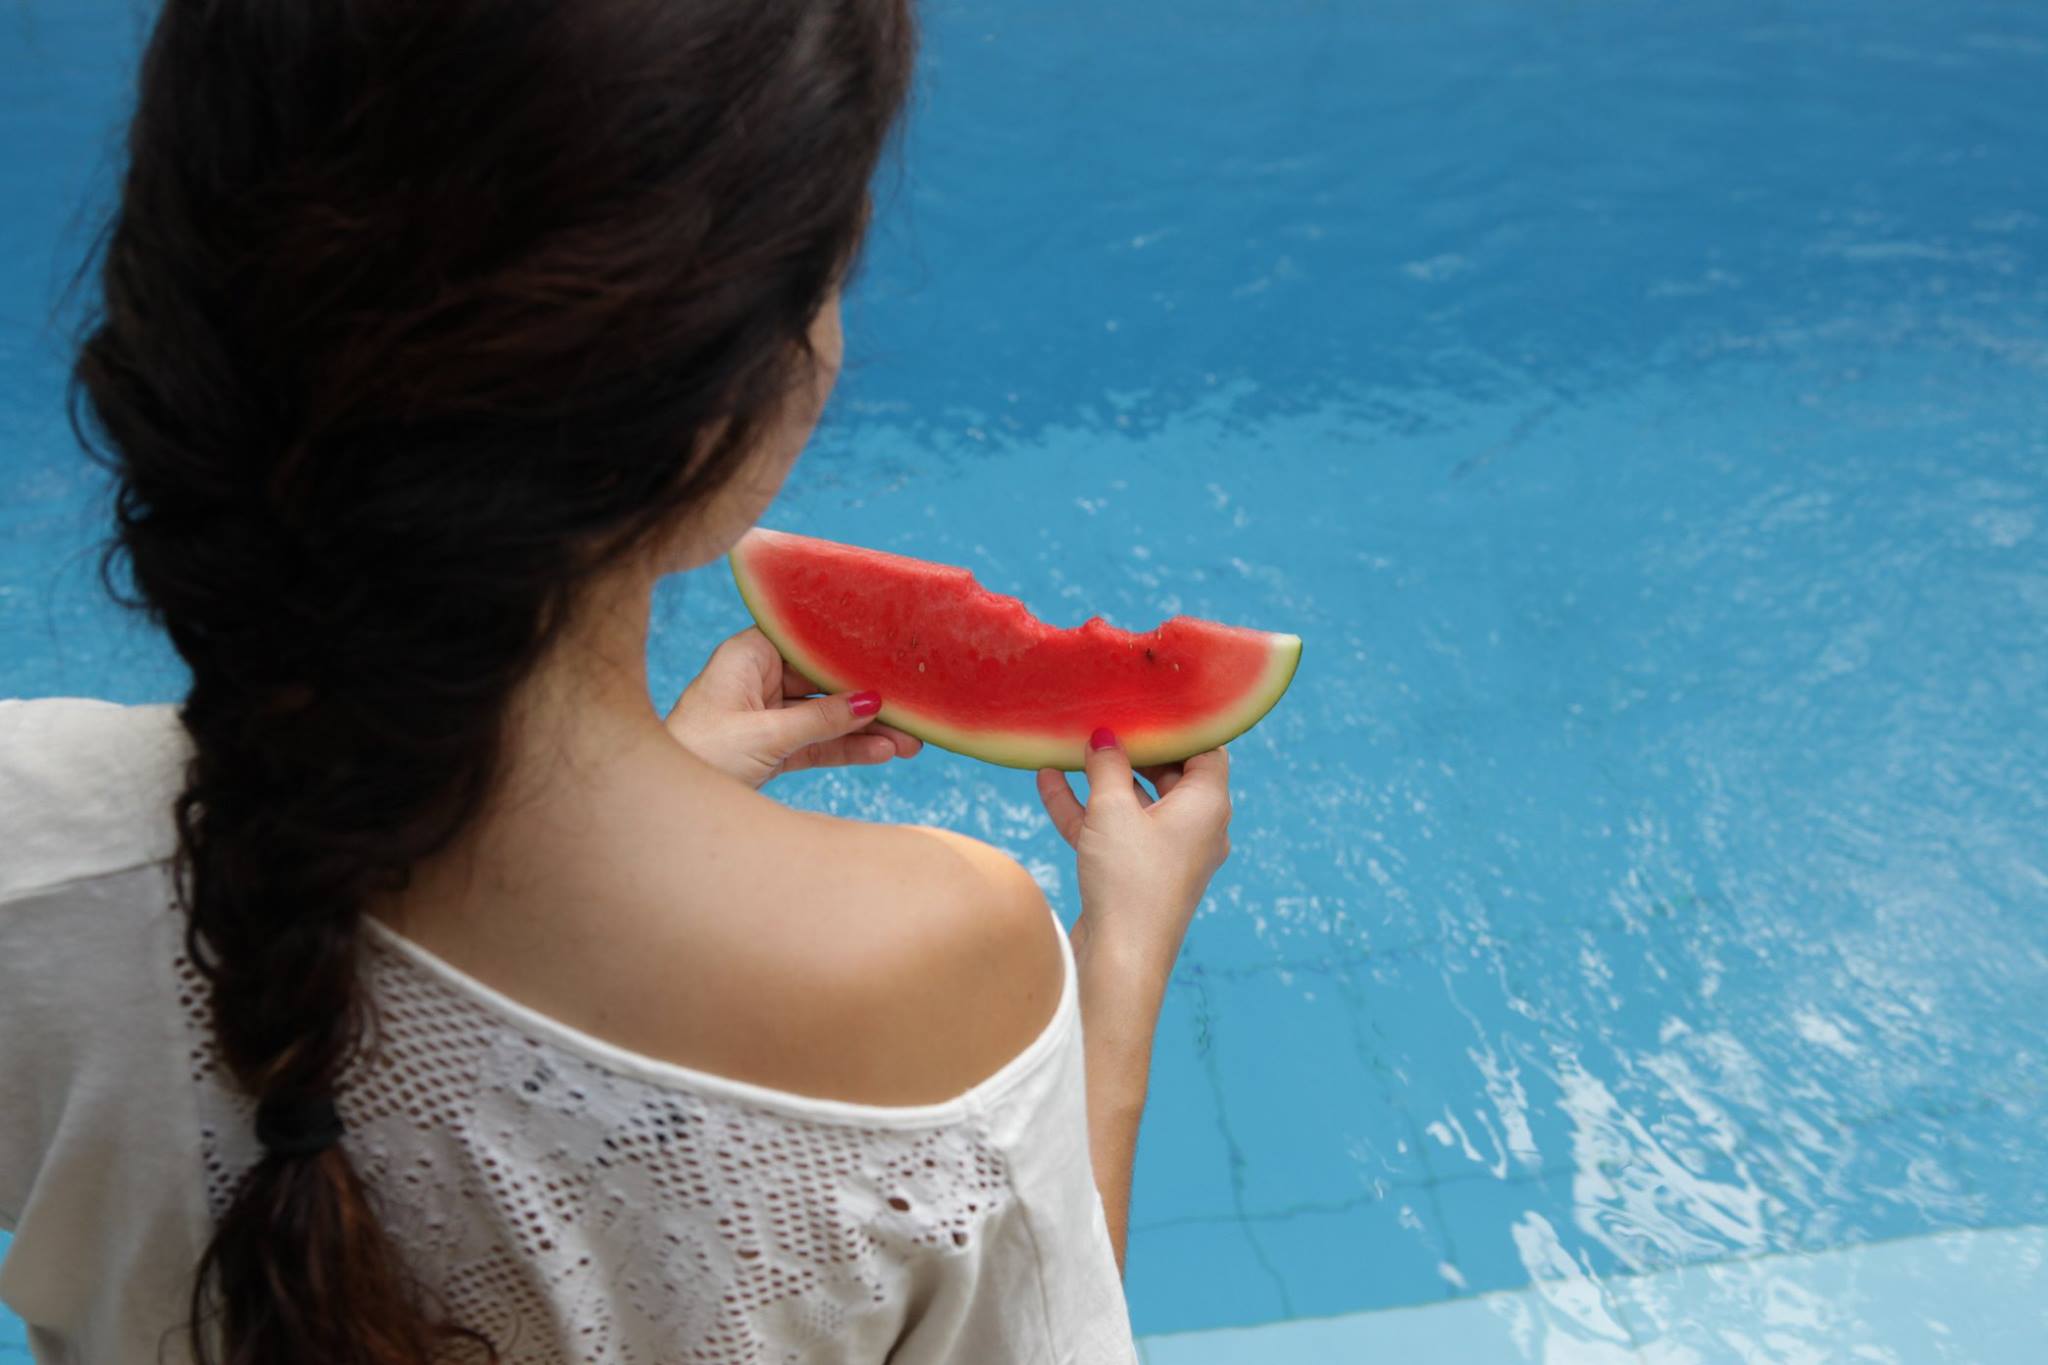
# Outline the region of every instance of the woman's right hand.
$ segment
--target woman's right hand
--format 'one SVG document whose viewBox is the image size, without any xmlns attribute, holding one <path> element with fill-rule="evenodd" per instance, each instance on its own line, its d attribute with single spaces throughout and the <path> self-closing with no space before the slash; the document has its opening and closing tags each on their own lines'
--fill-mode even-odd
<svg viewBox="0 0 2048 1365">
<path fill-rule="evenodd" d="M 1057 830 L 1076 849 L 1082 913 L 1073 933 L 1077 951 L 1105 952 L 1155 974 L 1162 983 L 1178 954 L 1188 924 L 1211 879 L 1229 853 L 1229 760 L 1221 746 L 1178 763 L 1138 769 L 1159 792 L 1156 800 L 1138 785 L 1124 750 L 1111 733 L 1100 729 L 1091 741 L 1086 763 L 1090 799 L 1083 808 L 1064 773 L 1048 768 L 1037 773 L 1038 793 Z"/>
</svg>

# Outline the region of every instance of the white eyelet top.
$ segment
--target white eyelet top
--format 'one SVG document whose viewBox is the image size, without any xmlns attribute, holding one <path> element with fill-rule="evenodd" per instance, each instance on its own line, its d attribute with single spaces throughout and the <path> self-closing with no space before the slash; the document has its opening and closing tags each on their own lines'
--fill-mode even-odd
<svg viewBox="0 0 2048 1365">
<path fill-rule="evenodd" d="M 1042 1034 L 994 1076 L 941 1105 L 880 1107 L 808 1098 L 667 1064 L 595 1039 L 505 997 L 371 920 L 364 963 L 377 1034 L 339 1094 L 348 1150 L 409 1264 L 461 1325 L 486 1333 L 508 1365 L 889 1362 L 893 1365 L 1132 1365 L 1136 1353 L 1088 1156 L 1078 1004 L 1070 955 L 1060 1005 Z M 170 708 L 68 701 L 0 702 L 0 1218 L 16 1237 L 0 1273 L 0 1299 L 27 1321 L 38 1360 L 120 1365 L 182 1360 L 187 1294 L 208 1227 L 257 1153 L 250 1105 L 219 1072 L 169 880 L 169 803 L 180 782 L 186 742 Z"/>
</svg>

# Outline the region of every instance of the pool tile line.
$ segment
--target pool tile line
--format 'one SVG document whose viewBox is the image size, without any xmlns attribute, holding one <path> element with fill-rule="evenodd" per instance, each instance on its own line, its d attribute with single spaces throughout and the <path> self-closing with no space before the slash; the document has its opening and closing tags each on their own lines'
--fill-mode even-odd
<svg viewBox="0 0 2048 1365">
<path fill-rule="evenodd" d="M 1576 1164 L 1514 1167 L 1511 1174 L 1496 1174 L 1499 1166 L 1458 1163 L 1459 1169 L 1443 1171 L 1444 1154 L 1420 1132 L 1418 1115 L 1399 1100 L 1400 1086 L 1365 1029 L 1375 1013 L 1367 964 L 1465 951 L 1485 970 L 1503 970 L 1514 947 L 1572 933 L 1640 934 L 1644 913 L 1625 909 L 1560 924 L 1533 924 L 1505 934 L 1487 934 L 1482 945 L 1460 944 L 1451 938 L 1419 939 L 1307 963 L 1290 960 L 1214 969 L 1196 961 L 1176 975 L 1175 983 L 1200 1000 L 1201 1036 L 1205 1040 L 1212 1022 L 1209 988 L 1298 972 L 1329 984 L 1345 1002 L 1345 1029 L 1354 1054 L 1374 1078 L 1382 1105 L 1395 1111 L 1416 1152 L 1424 1175 L 1376 1182 L 1374 1190 L 1351 1197 L 1253 1209 L 1245 1204 L 1245 1156 L 1224 1113 L 1220 1077 L 1205 1055 L 1205 1071 L 1218 1104 L 1218 1122 L 1232 1167 L 1232 1212 L 1155 1220 L 1142 1226 L 1154 1232 L 1183 1226 L 1237 1224 L 1245 1233 L 1258 1263 L 1269 1271 L 1284 1300 L 1295 1300 L 1260 1232 L 1298 1217 L 1342 1214 L 1406 1194 L 1420 1201 L 1458 1283 L 1442 1286 L 1447 1299 L 1456 1299 L 1473 1272 L 1463 1262 L 1439 1190 L 1472 1182 L 1496 1182 L 1505 1188 L 1532 1187 L 1578 1175 Z M 1987 1112 L 1997 1101 L 1978 1092 L 1960 1096 L 1934 1094 L 1859 1113 L 1837 1115 L 1835 1121 L 1844 1132 L 1859 1132 L 1907 1117 L 1954 1118 Z M 1699 1258 L 1620 1254 L 1610 1273 L 1633 1275 L 1668 1273 L 1771 1254 L 1808 1254 L 1821 1249 L 1802 1236 L 1791 1236 L 1772 1246 L 1732 1249 L 1725 1255 L 1707 1254 Z M 1727 901 L 1684 892 L 1650 898 L 1651 918 L 1732 913 L 1735 907 Z M 1754 1135 L 1790 1142 L 1792 1138 L 1767 1115 L 1745 1115 L 1740 1123 Z M 1981 1172 L 1961 1168 L 1955 1173 L 1963 1190 L 1981 1200 L 1986 1196 Z M 1600 1161 L 1598 1170 L 1611 1176 L 1639 1168 L 1639 1160 Z M 1957 1225 L 1929 1219 L 1925 1227 L 1896 1236 L 1924 1235 Z M 1616 1323 L 1625 1323 L 1612 1297 L 1601 1295 L 1602 1307 Z M 1410 1306 L 1426 1306 L 1444 1299 L 1415 1298 Z"/>
<path fill-rule="evenodd" d="M 1298 1217 L 1341 1214 L 1391 1200 L 1402 1194 L 1426 1199 L 1445 1247 L 1447 1262 L 1463 1276 L 1468 1272 L 1457 1253 L 1453 1230 L 1434 1194 L 1437 1189 L 1478 1182 L 1495 1183 L 1504 1188 L 1534 1186 L 1576 1174 L 1576 1167 L 1545 1168 L 1501 1178 L 1481 1169 L 1417 1181 L 1389 1181 L 1383 1193 L 1365 1192 L 1347 1199 L 1307 1202 L 1260 1210 L 1240 1209 L 1227 1214 L 1197 1214 L 1133 1223 L 1132 1232 L 1156 1233 L 1183 1227 L 1240 1225 L 1248 1231 L 1258 1226 L 1281 1224 Z M 1628 1267 L 1617 1273 L 1626 1276 L 1650 1275 L 1740 1262 L 1766 1256 L 1801 1256 L 1837 1248 L 1795 1242 L 1791 1245 L 1760 1248 L 1692 1258 L 1670 1258 Z M 1951 1231 L 1995 1230 L 2006 1225 L 1975 1225 L 1929 1229 L 1858 1240 L 1854 1246 L 1873 1246 Z M 1393 1311 L 1393 1307 L 1418 1307 L 1442 1300 L 1426 1299 L 1373 1311 Z M 1602 1166 L 1603 1171 L 1627 1170 L 1635 1163 L 1614 1163 Z M 1445 1299 L 1471 1298 L 1446 1285 Z"/>
<path fill-rule="evenodd" d="M 1379 1085 L 1382 1102 L 1397 1112 L 1428 1178 L 1437 1176 L 1423 1127 L 1412 1107 L 1399 1102 L 1399 1097 L 1387 1086 L 1392 1073 L 1368 1036 L 1364 1022 L 1370 1017 L 1367 1002 L 1360 998 L 1354 980 L 1348 974 L 1335 982 L 1335 989 L 1345 1004 L 1347 1031 L 1355 1056 Z M 1456 1237 L 1438 1194 L 1440 1180 L 1427 1178 L 1419 1185 L 1443 1248 L 1443 1264 L 1457 1280 L 1445 1286 L 1447 1293 L 1469 1282 L 1458 1253 Z M 1395 1181 L 1393 1190 L 1404 1187 Z M 1439 1273 L 1439 1279 L 1450 1279 Z"/>
<path fill-rule="evenodd" d="M 1268 1224 L 1283 1223 L 1300 1217 L 1344 1214 L 1389 1201 L 1396 1193 L 1410 1193 L 1426 1196 L 1437 1184 L 1454 1182 L 1390 1182 L 1384 1193 L 1366 1192 L 1344 1200 L 1297 1203 L 1276 1208 L 1231 1213 L 1193 1214 L 1148 1221 L 1133 1225 L 1132 1231 L 1156 1232 L 1177 1227 L 1206 1226 L 1224 1224 Z"/>
<path fill-rule="evenodd" d="M 1245 1238 L 1254 1260 L 1271 1281 L 1285 1317 L 1294 1317 L 1296 1296 L 1259 1230 L 1304 1215 L 1343 1213 L 1383 1202 L 1403 1192 L 1418 1195 L 1426 1205 L 1431 1234 L 1443 1249 L 1432 1283 L 1438 1295 L 1413 1302 L 1440 1302 L 1459 1297 L 1458 1290 L 1470 1281 L 1469 1269 L 1460 1263 L 1444 1209 L 1436 1193 L 1440 1186 L 1493 1178 L 1485 1169 L 1438 1176 L 1426 1163 L 1427 1145 L 1412 1113 L 1387 1099 L 1384 1081 L 1387 1071 L 1359 1030 L 1360 1013 L 1355 1007 L 1345 1009 L 1351 1043 L 1371 1072 L 1382 1078 L 1381 1099 L 1397 1111 L 1410 1140 L 1425 1157 L 1425 1179 L 1386 1182 L 1380 1189 L 1348 1199 L 1294 1205 L 1255 1212 L 1246 1206 L 1244 1175 L 1248 1160 L 1230 1122 L 1213 1036 L 1216 1021 L 1208 983 L 1192 985 L 1196 1050 L 1217 1107 L 1215 1120 L 1229 1164 L 1232 1212 L 1153 1220 L 1133 1225 L 1132 1232 L 1154 1233 L 1178 1227 L 1234 1225 Z M 1521 1172 L 1503 1183 L 1516 1186 L 1537 1184 L 1552 1172 Z M 1347 1006 L 1357 1003 L 1346 989 Z M 1614 1306 L 1604 1304 L 1611 1317 Z"/>
<path fill-rule="evenodd" d="M 1418 1196 L 1428 1202 L 1433 1231 L 1444 1245 L 1444 1262 L 1458 1274 L 1460 1283 L 1442 1282 L 1440 1295 L 1365 1311 L 1392 1311 L 1397 1308 L 1414 1307 L 1477 1296 L 1460 1291 L 1460 1284 L 1468 1281 L 1468 1271 L 1459 1258 L 1451 1225 L 1435 1195 L 1437 1186 L 1487 1178 L 1482 1171 L 1473 1176 L 1437 1181 L 1390 1184 L 1385 1194 L 1367 1193 L 1347 1200 L 1289 1206 L 1281 1209 L 1227 1214 L 1209 1214 L 1154 1220 L 1132 1225 L 1131 1232 L 1151 1234 L 1186 1227 L 1209 1226 L 1241 1226 L 1250 1236 L 1256 1228 L 1280 1225 L 1300 1217 L 1340 1214 L 1391 1201 L 1399 1192 Z M 1632 1273 L 1652 1273 L 1712 1262 L 1674 1261 Z M 1501 1181 L 1504 1186 L 1540 1184 L 1542 1175 Z M 1254 1238 L 1253 1245 L 1262 1265 L 1270 1267 L 1262 1246 Z M 1283 1285 L 1283 1301 L 1291 1298 L 1275 1270 L 1276 1284 Z M 1534 1277 L 1520 1289 L 1539 1282 L 1543 1277 Z M 1508 1289 L 1480 1291 L 1484 1293 L 1517 1292 Z"/>
<path fill-rule="evenodd" d="M 1402 1101 L 1407 1085 L 1398 1079 L 1397 1070 L 1381 1052 L 1371 1036 L 1378 1032 L 1377 1013 L 1363 988 L 1347 972 L 1334 985 L 1346 1005 L 1348 1029 L 1354 1051 L 1379 1085 L 1381 1102 L 1402 1115 L 1424 1172 L 1424 1179 L 1416 1184 L 1431 1191 L 1429 1200 L 1441 1219 L 1441 1210 L 1433 1191 L 1444 1177 L 1437 1167 L 1432 1145 L 1413 1108 Z M 1470 1174 L 1477 1176 L 1491 1173 L 1483 1169 Z"/>
<path fill-rule="evenodd" d="M 1292 1295 L 1286 1282 L 1245 1216 L 1244 1175 L 1247 1160 L 1230 1123 L 1215 1048 L 1208 1044 L 1214 1026 L 1207 986 L 1196 988 L 1196 1021 L 1203 1072 L 1214 1098 L 1217 1127 L 1227 1153 L 1232 1203 L 1236 1221 L 1251 1248 L 1255 1261 L 1272 1281 L 1285 1314 L 1291 1317 L 1293 1313 Z"/>
<path fill-rule="evenodd" d="M 1327 970 L 1347 1004 L 1347 1023 L 1354 1051 L 1381 1083 L 1381 1103 L 1400 1114 L 1428 1177 L 1422 1180 L 1399 1179 L 1386 1182 L 1386 1190 L 1418 1191 L 1435 1203 L 1432 1192 L 1437 1185 L 1470 1180 L 1499 1180 L 1508 1185 L 1538 1182 L 1577 1174 L 1577 1166 L 1518 1166 L 1512 1176 L 1495 1175 L 1488 1167 L 1441 1172 L 1435 1144 L 1423 1139 L 1412 1111 L 1398 1101 L 1391 1071 L 1359 1029 L 1360 1018 L 1372 1016 L 1372 1003 L 1363 997 L 1360 980 L 1338 963 L 1330 963 Z M 1901 1104 L 1839 1116 L 1836 1121 L 1845 1130 L 1858 1131 L 1909 1116 L 1953 1118 L 1997 1108 L 1998 1101 L 1979 1092 L 1956 1098 L 1930 1097 L 1929 1102 Z M 1241 1216 L 1249 1223 L 1271 1222 L 1307 1212 L 1343 1212 L 1372 1202 L 1373 1195 L 1290 1206 L 1275 1210 L 1245 1210 Z M 1197 963 L 1178 979 L 1185 988 L 1201 993 L 1205 980 L 1235 981 L 1278 968 L 1209 970 Z M 1678 914 L 1681 901 L 1694 910 L 1725 909 L 1729 906 L 1695 895 L 1658 897 L 1656 904 L 1663 914 Z M 1769 1114 L 1742 1117 L 1742 1124 L 1785 1141 L 1787 1135 L 1772 1123 Z M 1599 1162 L 1600 1173 L 1614 1176 L 1636 1168 L 1640 1163 L 1622 1160 Z M 1969 1191 L 1981 1198 L 1989 1195 L 1971 1172 L 1963 1170 L 1958 1177 Z M 1534 934 L 1519 934 L 1490 940 L 1505 946 L 1532 938 Z M 1580 922 L 1580 927 L 1623 926 L 1618 916 L 1598 922 Z M 1212 1220 L 1198 1216 L 1185 1219 L 1167 1219 L 1148 1227 Z M 1365 956 L 1386 955 L 1414 945 L 1401 945 Z M 1233 1159 L 1240 1155 L 1232 1142 Z"/>
<path fill-rule="evenodd" d="M 1432 1190 L 1438 1182 L 1491 1177 L 1489 1171 L 1440 1173 L 1432 1143 L 1426 1142 L 1412 1111 L 1399 1101 L 1393 1070 L 1358 1029 L 1360 1020 L 1373 1018 L 1375 1011 L 1355 970 L 1369 964 L 1423 956 L 1459 946 L 1442 935 L 1312 960 L 1284 959 L 1278 962 L 1214 968 L 1195 960 L 1172 977 L 1175 984 L 1200 992 L 1210 980 L 1228 983 L 1296 973 L 1327 979 L 1344 998 L 1353 1051 L 1380 1082 L 1381 1102 L 1401 1115 L 1427 1179 L 1390 1182 L 1390 1188 L 1424 1191 L 1448 1243 L 1448 1230 Z M 1498 970 L 1508 965 L 1502 951 L 1569 933 L 1630 933 L 1639 931 L 1645 911 L 1651 919 L 1734 910 L 1732 903 L 1685 892 L 1652 896 L 1639 913 L 1609 911 L 1598 916 L 1555 923 L 1538 922 L 1509 933 L 1486 932 L 1483 943 L 1465 945 L 1475 959 L 1482 955 Z M 1519 1170 L 1510 1181 L 1561 1176 L 1576 1168 L 1539 1167 Z M 1625 1171 L 1630 1163 L 1602 1164 L 1603 1172 Z M 1362 1200 L 1350 1200 L 1342 1206 L 1356 1208 Z M 1248 1216 L 1271 1222 L 1270 1216 L 1254 1214 Z"/>
<path fill-rule="evenodd" d="M 1245 1198 L 1247 1158 L 1230 1121 L 1211 1038 L 1215 1022 L 1208 978 L 1182 983 L 1196 1001 L 1196 1046 L 1217 1107 L 1216 1122 L 1230 1167 L 1232 1209 L 1228 1214 L 1201 1214 L 1153 1220 L 1134 1226 L 1133 1231 L 1162 1232 L 1178 1227 L 1236 1225 L 1244 1234 L 1256 1262 L 1269 1275 L 1286 1313 L 1291 1316 L 1295 1296 L 1259 1231 L 1304 1216 L 1343 1214 L 1405 1195 L 1421 1200 L 1443 1251 L 1443 1298 L 1416 1298 L 1413 1307 L 1463 1297 L 1458 1291 L 1472 1280 L 1472 1268 L 1465 1265 L 1438 1190 L 1474 1182 L 1496 1183 L 1507 1189 L 1534 1187 L 1578 1175 L 1577 1165 L 1545 1165 L 1501 1175 L 1485 1165 L 1442 1172 L 1436 1144 L 1428 1141 L 1413 1110 L 1397 1101 L 1392 1074 L 1364 1029 L 1370 1003 L 1361 998 L 1365 983 L 1345 972 L 1334 984 L 1345 1005 L 1346 1033 L 1354 1053 L 1376 1079 L 1382 1103 L 1395 1111 L 1417 1152 L 1424 1177 L 1379 1182 L 1375 1189 L 1344 1199 L 1311 1201 L 1259 1209 L 1248 1208 Z M 1642 1260 L 1624 1255 L 1617 1273 L 1633 1275 L 1663 1273 L 1766 1254 L 1798 1254 L 1809 1249 L 1796 1240 L 1792 1244 L 1737 1251 L 1731 1255 Z M 1843 1119 L 1850 1129 L 1883 1122 L 1903 1112 L 1928 1112 L 1936 1106 L 1910 1105 Z M 1966 1102 L 1938 1105 L 1941 1113 L 1979 1112 L 1992 1102 L 1977 1095 Z M 1599 1163 L 1601 1172 L 1611 1175 L 1634 1169 L 1640 1163 L 1623 1160 Z M 1622 1321 L 1613 1300 L 1602 1294 L 1603 1306 L 1617 1322 Z M 1600 1280 L 1581 1259 L 1580 1267 L 1595 1284 Z"/>
<path fill-rule="evenodd" d="M 1301 1216 L 1335 1214 L 1354 1211 L 1387 1200 L 1400 1193 L 1424 1195 L 1439 1188 L 1484 1182 L 1506 1187 L 1530 1186 L 1577 1175 L 1578 1167 L 1569 1166 L 1545 1167 L 1498 1177 L 1485 1168 L 1416 1180 L 1389 1180 L 1381 1192 L 1368 1191 L 1340 1200 L 1306 1202 L 1226 1214 L 1192 1214 L 1133 1223 L 1133 1230 L 1154 1231 L 1175 1227 L 1236 1223 L 1277 1223 Z M 1603 1163 L 1598 1169 L 1605 1175 L 1632 1169 L 1638 1163 Z"/>
<path fill-rule="evenodd" d="M 1459 1250 L 1456 1231 L 1440 1192 L 1446 1185 L 1467 1181 L 1498 1180 L 1505 1186 L 1534 1185 L 1551 1176 L 1546 1167 L 1497 1177 L 1487 1166 L 1444 1173 L 1439 1164 L 1440 1156 L 1414 1108 L 1403 1101 L 1406 1088 L 1376 1042 L 1376 1015 L 1367 987 L 1348 972 L 1332 984 L 1346 1006 L 1347 1031 L 1353 1051 L 1379 1087 L 1381 1103 L 1399 1113 L 1424 1175 L 1420 1181 L 1394 1181 L 1388 1194 L 1417 1193 L 1426 1204 L 1443 1249 L 1442 1268 L 1450 1274 L 1439 1274 L 1445 1296 L 1452 1299 L 1475 1279 L 1474 1267 L 1467 1265 Z"/>
</svg>

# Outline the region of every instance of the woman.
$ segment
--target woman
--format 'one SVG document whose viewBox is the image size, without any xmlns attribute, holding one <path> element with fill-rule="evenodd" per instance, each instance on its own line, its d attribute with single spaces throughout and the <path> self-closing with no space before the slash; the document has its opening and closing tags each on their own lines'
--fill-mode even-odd
<svg viewBox="0 0 2048 1365">
<path fill-rule="evenodd" d="M 917 741 L 874 723 L 874 693 L 819 697 L 752 631 L 724 643 L 666 719 L 649 706 L 644 647 L 655 579 L 714 560 L 765 510 L 818 417 L 841 357 L 838 296 L 867 219 L 867 186 L 907 87 L 912 40 L 905 0 L 167 0 L 145 58 L 122 198 L 105 250 L 103 312 L 76 366 L 83 411 L 118 476 L 118 551 L 193 676 L 178 712 L 45 702 L 0 707 L 0 1008 L 0 1213 L 18 1233 L 0 1285 L 46 1359 L 330 1365 L 462 1359 L 514 1361 L 1130 1361 L 1119 1276 L 1131 1159 L 1157 1009 L 1189 915 L 1226 851 L 1226 760 L 1219 750 L 1136 784 L 1113 735 L 1095 735 L 1085 809 L 1057 772 L 1038 775 L 1047 812 L 1078 850 L 1083 912 L 1069 943 L 1019 865 L 971 838 L 792 812 L 755 790 L 779 771 L 912 756 Z"/>
</svg>

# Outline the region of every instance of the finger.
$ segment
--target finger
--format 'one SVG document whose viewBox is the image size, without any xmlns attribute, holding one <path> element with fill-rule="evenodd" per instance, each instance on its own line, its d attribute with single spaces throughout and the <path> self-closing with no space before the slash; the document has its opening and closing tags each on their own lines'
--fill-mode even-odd
<svg viewBox="0 0 2048 1365">
<path fill-rule="evenodd" d="M 757 628 L 749 628 L 725 639 L 714 648 L 700 672 L 686 686 L 670 717 L 682 708 L 684 696 L 716 710 L 751 709 L 766 699 L 780 667 L 779 655 Z"/>
<path fill-rule="evenodd" d="M 828 691 L 785 660 L 782 674 L 783 696 L 787 698 L 800 698 L 813 696 Z"/>
<path fill-rule="evenodd" d="M 790 755 L 804 746 L 838 738 L 866 728 L 875 718 L 882 699 L 873 692 L 839 694 L 786 704 L 778 709 L 765 712 L 760 719 L 773 749 Z"/>
<path fill-rule="evenodd" d="M 1189 757 L 1183 764 L 1183 776 L 1173 789 L 1175 808 L 1218 815 L 1227 823 L 1231 812 L 1231 799 L 1228 780 L 1229 764 L 1227 753 L 1219 749 Z"/>
<path fill-rule="evenodd" d="M 1227 791 L 1230 766 L 1227 749 L 1220 747 L 1190 757 L 1182 763 L 1183 777 L 1179 785 Z"/>
<path fill-rule="evenodd" d="M 765 647 L 769 652 L 774 652 L 774 646 L 757 626 L 750 626 L 725 638 L 714 648 L 713 657 L 722 654 L 728 655 L 758 653 Z"/>
<path fill-rule="evenodd" d="M 1138 805 L 1135 782 L 1126 753 L 1114 734 L 1106 728 L 1098 728 L 1089 740 L 1085 763 L 1089 789 L 1089 807 L 1094 807 L 1098 801 L 1111 809 Z"/>
<path fill-rule="evenodd" d="M 1131 780 L 1141 807 L 1150 807 L 1154 802 L 1155 798 L 1135 775 Z"/>
<path fill-rule="evenodd" d="M 924 746 L 924 742 L 919 738 L 906 732 L 879 722 L 869 724 L 864 733 L 882 736 L 890 740 L 898 757 L 905 758 L 914 757 Z"/>
<path fill-rule="evenodd" d="M 1037 789 L 1042 803 L 1056 830 L 1070 846 L 1076 846 L 1085 815 L 1084 809 L 1075 796 L 1068 778 L 1064 772 L 1048 768 L 1037 772 Z"/>
<path fill-rule="evenodd" d="M 1182 778 L 1182 769 L 1180 763 L 1149 765 L 1136 768 L 1137 772 L 1152 784 L 1160 797 L 1165 797 Z"/>
<path fill-rule="evenodd" d="M 757 627 L 750 627 L 726 638 L 714 650 L 706 667 L 717 665 L 739 669 L 768 678 L 780 663 L 780 655 L 776 648 Z"/>
<path fill-rule="evenodd" d="M 788 756 L 783 762 L 783 772 L 794 772 L 814 768 L 853 766 L 867 766 L 885 763 L 896 756 L 895 746 L 884 737 L 864 734 L 856 734 L 805 746 Z"/>
</svg>

